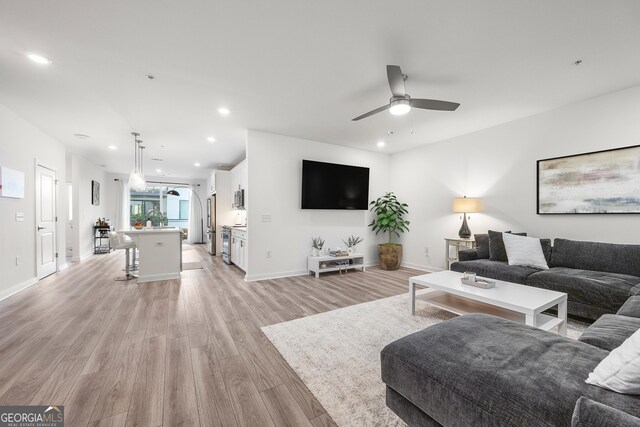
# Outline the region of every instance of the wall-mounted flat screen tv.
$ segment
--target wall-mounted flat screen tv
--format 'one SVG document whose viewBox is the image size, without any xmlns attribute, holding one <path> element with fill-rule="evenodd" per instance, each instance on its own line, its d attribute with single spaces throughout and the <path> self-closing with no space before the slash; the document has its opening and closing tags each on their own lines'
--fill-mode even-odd
<svg viewBox="0 0 640 427">
<path fill-rule="evenodd" d="M 313 161 L 309 160 L 303 160 L 302 171 L 302 209 L 352 210 L 367 210 L 369 197 L 369 168 Z"/>
</svg>

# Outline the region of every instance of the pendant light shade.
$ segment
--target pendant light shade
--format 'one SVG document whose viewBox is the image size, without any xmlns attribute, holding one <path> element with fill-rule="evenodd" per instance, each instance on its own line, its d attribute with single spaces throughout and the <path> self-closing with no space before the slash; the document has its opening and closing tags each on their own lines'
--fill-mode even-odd
<svg viewBox="0 0 640 427">
<path fill-rule="evenodd" d="M 147 186 L 146 185 L 146 181 L 143 174 L 142 165 L 142 149 L 145 148 L 140 146 L 141 141 L 137 139 L 140 133 L 132 132 L 132 134 L 134 137 L 134 166 L 130 174 L 128 183 L 130 188 L 135 191 L 145 191 Z"/>
</svg>

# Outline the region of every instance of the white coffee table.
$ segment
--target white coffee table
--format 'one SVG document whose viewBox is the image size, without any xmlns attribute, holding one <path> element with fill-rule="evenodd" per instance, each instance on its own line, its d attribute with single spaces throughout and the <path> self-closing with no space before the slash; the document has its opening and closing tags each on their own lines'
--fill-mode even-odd
<svg viewBox="0 0 640 427">
<path fill-rule="evenodd" d="M 419 296 L 420 300 L 457 314 L 482 313 L 491 314 L 548 331 L 557 326 L 559 335 L 566 336 L 567 328 L 567 294 L 503 281 L 495 280 L 496 284 L 495 288 L 485 289 L 463 284 L 459 281 L 463 274 L 451 271 L 444 271 L 409 278 L 410 314 L 415 315 L 416 286 L 428 287 L 430 291 Z M 557 317 L 542 314 L 543 310 L 557 306 Z"/>
</svg>

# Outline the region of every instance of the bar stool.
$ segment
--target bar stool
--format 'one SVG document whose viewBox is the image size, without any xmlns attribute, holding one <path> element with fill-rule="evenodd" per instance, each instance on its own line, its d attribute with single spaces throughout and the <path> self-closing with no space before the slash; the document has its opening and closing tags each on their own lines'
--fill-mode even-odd
<svg viewBox="0 0 640 427">
<path fill-rule="evenodd" d="M 135 242 L 129 237 L 123 234 L 122 237 L 115 232 L 109 232 L 109 236 L 111 247 L 116 250 L 125 249 L 125 276 L 116 278 L 115 280 L 120 281 L 124 281 L 131 280 L 137 277 L 130 273 L 130 266 L 129 262 L 130 258 L 130 251 L 132 248 L 135 252 L 136 247 Z"/>
</svg>

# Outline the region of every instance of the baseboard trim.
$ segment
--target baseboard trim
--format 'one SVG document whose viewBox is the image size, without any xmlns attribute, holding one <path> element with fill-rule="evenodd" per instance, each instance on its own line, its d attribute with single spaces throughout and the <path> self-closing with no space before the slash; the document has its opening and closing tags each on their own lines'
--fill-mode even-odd
<svg viewBox="0 0 640 427">
<path fill-rule="evenodd" d="M 435 272 L 445 271 L 445 269 L 438 267 L 429 266 L 417 264 L 409 263 L 402 263 L 401 266 L 417 270 L 434 273 Z"/>
<path fill-rule="evenodd" d="M 295 270 L 297 271 L 284 272 L 265 274 L 251 275 L 247 274 L 245 277 L 245 281 L 250 282 L 262 280 L 269 280 L 273 279 L 289 277 L 307 275 L 309 271 L 305 270 Z"/>
<path fill-rule="evenodd" d="M 10 288 L 0 293 L 0 301 L 5 299 L 29 287 L 38 282 L 38 277 L 33 277 L 13 286 Z"/>
</svg>

